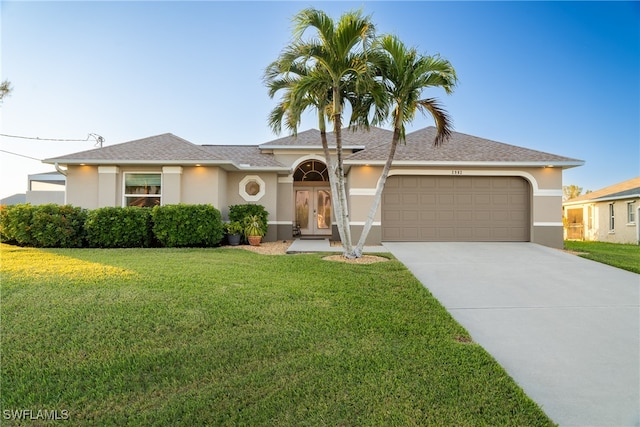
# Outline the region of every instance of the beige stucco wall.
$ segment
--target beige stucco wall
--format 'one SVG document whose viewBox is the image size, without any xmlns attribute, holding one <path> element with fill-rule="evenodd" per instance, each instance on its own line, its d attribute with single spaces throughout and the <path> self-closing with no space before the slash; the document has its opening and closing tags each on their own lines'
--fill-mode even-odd
<svg viewBox="0 0 640 427">
<path fill-rule="evenodd" d="M 183 203 L 194 204 L 211 204 L 222 212 L 223 218 L 228 214 L 227 193 L 227 187 L 226 178 L 227 172 L 217 167 L 194 166 L 192 167 L 184 167 L 183 169 L 181 186 L 182 198 Z"/>
<path fill-rule="evenodd" d="M 66 203 L 72 205 L 90 209 L 94 209 L 100 207 L 98 203 L 98 166 L 70 166 L 67 168 L 66 187 Z"/>
<path fill-rule="evenodd" d="M 67 174 L 67 203 L 90 209 L 106 206 L 123 206 L 123 192 L 122 185 L 124 173 L 131 172 L 154 173 L 162 173 L 162 204 L 184 203 L 191 204 L 211 204 L 222 211 L 224 215 L 227 210 L 227 183 L 226 176 L 227 172 L 217 167 L 143 166 L 69 166 Z"/>
<path fill-rule="evenodd" d="M 264 238 L 264 241 L 272 241 L 278 238 L 278 232 L 277 220 L 279 219 L 278 204 L 278 174 L 275 172 L 231 172 L 227 174 L 226 191 L 228 205 L 245 204 L 259 204 L 265 207 L 269 215 L 269 225 L 267 234 Z M 248 176 L 257 176 L 265 182 L 265 194 L 258 200 L 252 200 L 248 201 L 240 195 L 240 182 Z M 228 215 L 223 218 L 228 219 Z"/>
<path fill-rule="evenodd" d="M 635 199 L 613 201 L 614 211 L 614 230 L 609 230 L 609 204 L 613 202 L 600 202 L 595 205 L 596 219 L 595 217 L 594 222 L 597 228 L 593 232 L 596 241 L 631 244 L 637 244 L 638 240 L 637 236 L 638 212 L 637 210 L 640 205 L 640 198 Z M 627 204 L 635 200 L 634 206 L 635 214 L 634 222 L 629 222 L 627 212 Z"/>
</svg>

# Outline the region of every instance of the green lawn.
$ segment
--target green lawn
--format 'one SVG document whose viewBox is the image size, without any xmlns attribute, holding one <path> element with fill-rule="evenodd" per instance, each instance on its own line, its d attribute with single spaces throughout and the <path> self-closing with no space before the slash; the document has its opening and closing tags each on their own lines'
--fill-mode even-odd
<svg viewBox="0 0 640 427">
<path fill-rule="evenodd" d="M 599 242 L 571 241 L 565 241 L 565 249 L 580 252 L 582 257 L 610 265 L 619 268 L 638 273 L 640 273 L 640 246 L 636 245 Z"/>
<path fill-rule="evenodd" d="M 1 406 L 4 426 L 22 424 L 6 419 L 6 410 L 46 410 L 69 411 L 64 425 L 159 425 L 163 426 L 226 425 L 356 426 L 407 425 L 502 425 L 542 426 L 553 424 L 484 350 L 469 340 L 468 334 L 397 260 L 369 265 L 358 265 L 325 261 L 318 255 L 265 256 L 238 249 L 209 249 L 35 250 L 2 245 L 1 356 Z"/>
</svg>

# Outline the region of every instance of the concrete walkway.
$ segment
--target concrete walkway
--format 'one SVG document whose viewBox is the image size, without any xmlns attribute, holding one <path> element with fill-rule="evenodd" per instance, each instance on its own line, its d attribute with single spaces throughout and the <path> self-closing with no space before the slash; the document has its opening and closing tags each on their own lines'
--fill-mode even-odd
<svg viewBox="0 0 640 427">
<path fill-rule="evenodd" d="M 560 426 L 640 426 L 640 275 L 591 261 L 554 249 L 530 243 L 384 243 L 387 249 L 410 269 L 413 273 L 469 332 L 473 338 L 497 360 L 534 401 Z"/>
</svg>

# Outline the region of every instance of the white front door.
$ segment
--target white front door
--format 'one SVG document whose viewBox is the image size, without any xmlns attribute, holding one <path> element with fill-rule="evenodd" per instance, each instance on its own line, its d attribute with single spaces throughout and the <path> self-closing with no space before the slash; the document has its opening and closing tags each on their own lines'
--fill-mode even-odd
<svg viewBox="0 0 640 427">
<path fill-rule="evenodd" d="M 295 189 L 295 219 L 300 228 L 302 235 L 332 235 L 332 211 L 331 194 L 329 188 L 313 187 L 301 189 Z"/>
</svg>

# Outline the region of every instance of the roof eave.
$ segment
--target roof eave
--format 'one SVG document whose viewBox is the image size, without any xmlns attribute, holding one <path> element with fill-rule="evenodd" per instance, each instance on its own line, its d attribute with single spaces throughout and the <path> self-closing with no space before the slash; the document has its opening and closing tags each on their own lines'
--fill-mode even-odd
<svg viewBox="0 0 640 427">
<path fill-rule="evenodd" d="M 260 149 L 292 150 L 314 150 L 323 149 L 322 145 L 270 145 L 264 144 L 259 146 Z M 367 147 L 363 145 L 343 145 L 343 150 L 363 150 Z M 336 146 L 334 145 L 327 147 L 331 150 L 335 150 Z"/>
<path fill-rule="evenodd" d="M 618 196 L 607 196 L 591 199 L 588 201 L 595 202 L 615 201 L 618 200 L 625 200 L 637 198 L 640 198 L 640 193 L 634 193 L 636 194 L 630 194 Z"/>
<path fill-rule="evenodd" d="M 291 169 L 284 166 L 273 166 L 245 165 L 226 160 L 168 160 L 164 161 L 154 160 L 108 160 L 86 159 L 82 160 L 72 159 L 44 159 L 42 163 L 58 164 L 62 166 L 67 166 L 72 165 L 76 166 L 83 165 L 91 165 L 95 166 L 106 165 L 132 165 L 155 166 L 219 166 L 228 170 L 247 171 L 264 171 L 287 172 Z"/>
<path fill-rule="evenodd" d="M 408 160 L 393 160 L 393 166 L 411 166 L 450 167 L 552 167 L 550 168 L 558 167 L 565 169 L 584 165 L 584 161 L 493 161 L 430 161 Z M 345 160 L 343 164 L 356 165 L 383 165 L 387 162 L 384 160 Z"/>
</svg>

